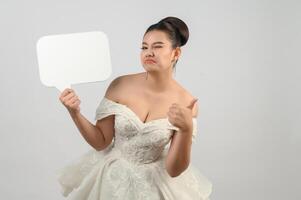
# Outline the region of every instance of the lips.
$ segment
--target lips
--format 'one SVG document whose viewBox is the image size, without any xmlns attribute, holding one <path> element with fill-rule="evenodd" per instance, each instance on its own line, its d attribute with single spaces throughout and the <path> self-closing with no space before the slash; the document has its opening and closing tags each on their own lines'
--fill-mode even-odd
<svg viewBox="0 0 301 200">
<path fill-rule="evenodd" d="M 145 62 L 157 63 L 155 62 L 157 61 L 150 59 L 146 59 Z"/>
</svg>

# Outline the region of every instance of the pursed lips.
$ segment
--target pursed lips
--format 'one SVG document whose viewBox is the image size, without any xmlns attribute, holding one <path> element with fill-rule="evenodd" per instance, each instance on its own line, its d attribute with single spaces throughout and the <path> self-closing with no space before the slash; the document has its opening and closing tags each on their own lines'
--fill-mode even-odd
<svg viewBox="0 0 301 200">
<path fill-rule="evenodd" d="M 145 62 L 150 62 L 155 63 L 157 62 L 151 59 L 146 59 Z"/>
</svg>

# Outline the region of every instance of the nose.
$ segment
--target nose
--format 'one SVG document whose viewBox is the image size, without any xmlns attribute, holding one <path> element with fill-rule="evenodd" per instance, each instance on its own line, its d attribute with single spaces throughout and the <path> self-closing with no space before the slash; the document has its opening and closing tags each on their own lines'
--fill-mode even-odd
<svg viewBox="0 0 301 200">
<path fill-rule="evenodd" d="M 149 50 L 148 52 L 147 50 L 146 57 L 153 56 L 154 56 L 154 54 L 152 50 Z"/>
</svg>

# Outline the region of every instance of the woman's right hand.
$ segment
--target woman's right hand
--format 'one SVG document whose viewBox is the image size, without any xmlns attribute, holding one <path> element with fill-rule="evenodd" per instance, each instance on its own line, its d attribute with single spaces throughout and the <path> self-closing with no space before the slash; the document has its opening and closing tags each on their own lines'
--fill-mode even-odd
<svg viewBox="0 0 301 200">
<path fill-rule="evenodd" d="M 59 98 L 59 99 L 61 102 L 67 109 L 70 113 L 71 114 L 76 114 L 80 112 L 80 108 L 79 106 L 81 102 L 78 97 L 72 89 L 68 88 L 66 88 L 61 94 Z"/>
</svg>

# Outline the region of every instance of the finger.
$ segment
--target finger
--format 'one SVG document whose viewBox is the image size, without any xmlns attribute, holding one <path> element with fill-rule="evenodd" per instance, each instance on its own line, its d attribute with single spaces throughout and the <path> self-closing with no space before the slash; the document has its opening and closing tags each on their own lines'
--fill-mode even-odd
<svg viewBox="0 0 301 200">
<path fill-rule="evenodd" d="M 80 101 L 79 100 L 75 103 L 74 107 L 75 105 L 76 110 L 80 111 L 78 110 L 80 110 L 80 106 L 78 105 L 80 105 Z"/>
<path fill-rule="evenodd" d="M 187 108 L 192 109 L 193 109 L 194 105 L 198 100 L 199 99 L 193 99 L 189 105 L 188 104 Z"/>
<path fill-rule="evenodd" d="M 174 107 L 170 107 L 169 112 L 173 114 L 177 113 L 178 111 L 178 109 Z"/>
<path fill-rule="evenodd" d="M 60 99 L 62 101 L 63 101 L 69 98 L 66 98 L 71 92 L 67 90 L 66 90 L 61 94 Z"/>
<path fill-rule="evenodd" d="M 79 100 L 77 96 L 76 95 L 72 97 L 68 100 L 71 104 L 72 104 L 78 100 Z"/>
<path fill-rule="evenodd" d="M 169 117 L 169 118 L 174 119 L 177 115 L 178 114 L 174 111 L 168 111 L 167 114 Z"/>
<path fill-rule="evenodd" d="M 64 96 L 68 94 L 68 91 L 66 89 L 61 93 L 60 94 L 59 99 L 62 100 Z"/>
<path fill-rule="evenodd" d="M 168 118 L 167 116 L 169 122 L 172 123 L 173 123 L 173 121 L 174 119 L 172 114 L 169 113 L 167 114 Z"/>
<path fill-rule="evenodd" d="M 171 116 L 171 112 L 170 111 L 166 112 L 167 119 L 168 118 L 172 117 Z"/>
<path fill-rule="evenodd" d="M 70 93 L 71 91 L 72 93 L 72 90 L 68 88 L 66 88 L 61 94 L 60 96 L 63 97 Z"/>
<path fill-rule="evenodd" d="M 63 101 L 68 101 L 74 97 L 75 95 L 76 97 L 75 93 L 72 92 L 70 93 L 63 98 Z"/>
<path fill-rule="evenodd" d="M 173 104 L 168 108 L 171 109 L 178 109 L 179 107 L 179 105 L 177 104 Z"/>
<path fill-rule="evenodd" d="M 77 100 L 72 103 L 71 102 L 71 106 L 79 106 L 80 104 L 80 100 L 77 99 Z"/>
</svg>

